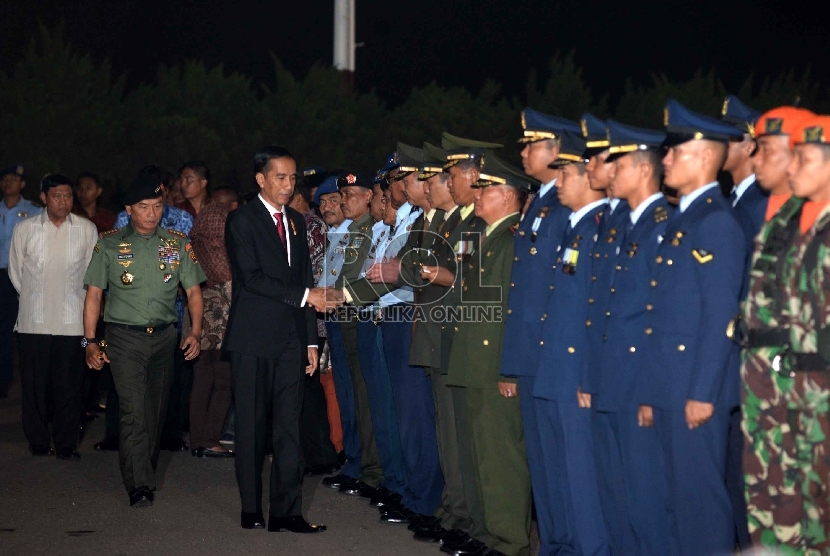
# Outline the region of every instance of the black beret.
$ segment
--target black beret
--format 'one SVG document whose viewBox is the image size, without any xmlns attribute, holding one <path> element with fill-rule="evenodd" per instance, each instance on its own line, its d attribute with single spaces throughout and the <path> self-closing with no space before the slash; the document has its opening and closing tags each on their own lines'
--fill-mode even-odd
<svg viewBox="0 0 830 556">
<path fill-rule="evenodd" d="M 373 180 L 365 176 L 346 171 L 339 173 L 337 181 L 337 186 L 339 190 L 345 187 L 353 186 L 362 187 L 373 191 Z"/>
<path fill-rule="evenodd" d="M 124 205 L 133 205 L 145 200 L 158 198 L 162 196 L 163 186 L 161 182 L 156 178 L 148 174 L 144 173 L 138 176 L 131 184 L 126 193 L 124 200 Z"/>
</svg>

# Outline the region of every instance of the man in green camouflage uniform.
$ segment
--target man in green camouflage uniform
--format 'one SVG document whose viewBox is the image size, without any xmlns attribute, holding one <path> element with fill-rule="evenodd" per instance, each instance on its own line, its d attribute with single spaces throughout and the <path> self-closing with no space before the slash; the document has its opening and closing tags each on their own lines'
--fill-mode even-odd
<svg viewBox="0 0 830 556">
<path fill-rule="evenodd" d="M 830 327 L 830 300 L 827 296 L 830 287 L 830 173 L 830 117 L 806 119 L 794 127 L 796 155 L 788 170 L 794 194 L 763 229 L 756 241 L 749 293 L 743 312 L 748 345 L 742 355 L 743 403 L 743 429 L 746 441 L 744 459 L 749 528 L 753 544 L 774 547 L 784 554 L 830 554 L 830 459 L 828 437 L 830 433 Z M 827 134 L 815 129 L 823 124 Z"/>
</svg>

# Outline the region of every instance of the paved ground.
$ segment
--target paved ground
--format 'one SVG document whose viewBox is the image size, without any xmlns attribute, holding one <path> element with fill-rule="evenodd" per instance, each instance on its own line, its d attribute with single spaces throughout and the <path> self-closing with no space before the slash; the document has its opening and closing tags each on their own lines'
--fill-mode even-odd
<svg viewBox="0 0 830 556">
<path fill-rule="evenodd" d="M 327 524 L 329 531 L 311 536 L 243 530 L 239 527 L 239 504 L 231 460 L 203 460 L 191 457 L 189 453 L 163 453 L 160 463 L 161 478 L 154 506 L 143 510 L 131 510 L 121 480 L 115 452 L 94 452 L 91 445 L 103 437 L 103 419 L 93 422 L 79 450 L 82 456 L 81 462 L 61 462 L 52 457 L 32 457 L 28 452 L 20 421 L 19 386 L 13 389 L 9 399 L 0 400 L 0 555 L 11 555 L 49 552 L 55 554 L 195 554 L 240 552 L 245 553 L 300 554 L 394 554 L 398 556 L 432 554 L 441 554 L 436 546 L 413 541 L 405 525 L 387 525 L 378 521 L 378 512 L 361 498 L 345 496 L 321 486 L 319 478 L 308 478 L 304 485 L 304 513 L 310 522 Z"/>
</svg>

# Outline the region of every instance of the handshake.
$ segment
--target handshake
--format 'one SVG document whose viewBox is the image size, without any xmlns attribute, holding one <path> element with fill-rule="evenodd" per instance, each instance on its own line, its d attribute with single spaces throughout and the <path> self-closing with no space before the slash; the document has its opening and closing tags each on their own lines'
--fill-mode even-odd
<svg viewBox="0 0 830 556">
<path fill-rule="evenodd" d="M 318 312 L 331 312 L 339 306 L 345 304 L 345 296 L 343 290 L 334 288 L 311 288 L 309 292 L 306 302 Z"/>
</svg>

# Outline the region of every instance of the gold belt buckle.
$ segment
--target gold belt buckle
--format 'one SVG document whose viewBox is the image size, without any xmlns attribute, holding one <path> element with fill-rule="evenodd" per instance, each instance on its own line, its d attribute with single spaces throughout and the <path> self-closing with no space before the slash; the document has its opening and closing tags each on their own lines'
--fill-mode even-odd
<svg viewBox="0 0 830 556">
<path fill-rule="evenodd" d="M 146 329 L 146 333 L 151 334 L 153 334 L 154 330 L 154 328 L 152 327 L 147 327 Z"/>
</svg>

